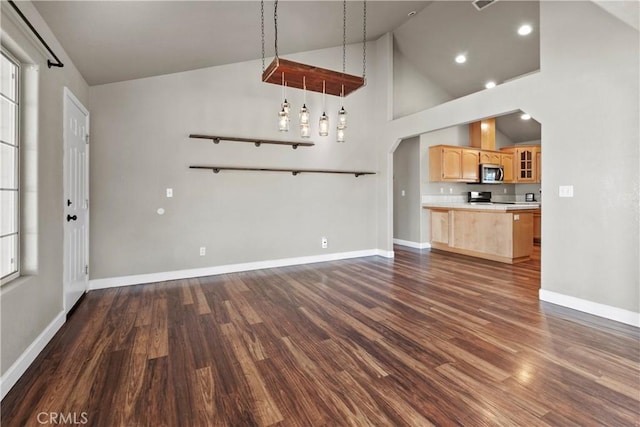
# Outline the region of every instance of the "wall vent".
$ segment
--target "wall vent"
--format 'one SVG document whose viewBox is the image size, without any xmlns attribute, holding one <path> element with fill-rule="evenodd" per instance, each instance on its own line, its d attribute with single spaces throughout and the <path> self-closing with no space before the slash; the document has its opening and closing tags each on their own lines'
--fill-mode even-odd
<svg viewBox="0 0 640 427">
<path fill-rule="evenodd" d="M 484 9 L 497 1 L 498 0 L 475 0 L 472 2 L 475 8 L 480 11 Z"/>
</svg>

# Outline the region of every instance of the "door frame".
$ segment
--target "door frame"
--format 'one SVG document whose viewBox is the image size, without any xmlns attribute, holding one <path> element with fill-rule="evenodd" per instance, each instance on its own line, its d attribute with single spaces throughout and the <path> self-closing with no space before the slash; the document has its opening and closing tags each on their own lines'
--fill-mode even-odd
<svg viewBox="0 0 640 427">
<path fill-rule="evenodd" d="M 86 122 L 87 136 L 90 135 L 90 112 L 66 85 L 63 89 L 63 196 L 62 200 L 63 214 L 63 286 L 62 299 L 64 313 L 68 313 L 75 306 L 67 307 L 66 299 L 67 283 L 65 272 L 68 266 L 65 263 L 66 256 L 65 251 L 67 244 L 67 235 L 64 222 L 67 197 L 67 170 L 69 166 L 67 161 L 68 141 L 67 127 L 68 115 L 68 109 L 71 102 L 86 116 Z M 86 148 L 87 164 L 86 185 L 87 192 L 86 229 L 85 254 L 87 266 L 89 265 L 90 255 L 89 245 L 90 241 L 90 195 L 90 179 L 89 175 L 90 169 L 90 145 L 87 141 Z M 87 272 L 84 294 L 88 290 L 89 276 Z"/>
</svg>

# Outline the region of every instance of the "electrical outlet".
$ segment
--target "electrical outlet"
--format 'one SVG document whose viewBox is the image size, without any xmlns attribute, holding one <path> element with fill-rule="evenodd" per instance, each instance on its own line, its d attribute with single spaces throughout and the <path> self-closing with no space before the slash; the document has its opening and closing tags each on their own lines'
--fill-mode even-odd
<svg viewBox="0 0 640 427">
<path fill-rule="evenodd" d="M 504 195 L 505 194 L 507 193 L 507 189 L 505 187 L 503 190 Z"/>
<path fill-rule="evenodd" d="M 406 194 L 405 190 L 402 190 L 401 193 L 402 196 L 404 197 Z"/>
<path fill-rule="evenodd" d="M 442 187 L 440 187 L 440 194 L 443 194 L 444 192 L 444 188 Z"/>
<path fill-rule="evenodd" d="M 200 256 L 205 256 L 206 254 L 206 247 L 200 247 L 200 248 L 199 252 Z"/>
<path fill-rule="evenodd" d="M 168 198 L 172 198 L 173 196 L 173 192 L 172 188 L 167 188 L 166 191 L 166 197 Z"/>
<path fill-rule="evenodd" d="M 453 194 L 453 189 L 451 186 L 449 189 L 449 194 Z"/>
<path fill-rule="evenodd" d="M 322 237 L 321 242 L 321 247 L 324 249 L 328 248 L 328 241 L 326 237 Z"/>
</svg>

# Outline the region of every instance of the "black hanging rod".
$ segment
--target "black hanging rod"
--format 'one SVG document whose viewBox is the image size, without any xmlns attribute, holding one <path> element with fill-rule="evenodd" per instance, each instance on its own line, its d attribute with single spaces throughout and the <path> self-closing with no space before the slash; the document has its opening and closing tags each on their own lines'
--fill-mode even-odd
<svg viewBox="0 0 640 427">
<path fill-rule="evenodd" d="M 13 0 L 8 0 L 8 2 L 14 9 L 30 29 L 42 44 L 47 50 L 54 58 L 57 62 L 55 63 L 48 59 L 47 64 L 48 68 L 55 67 L 64 67 L 64 65 L 53 51 L 40 35 L 30 22 L 21 11 L 17 7 Z"/>
</svg>

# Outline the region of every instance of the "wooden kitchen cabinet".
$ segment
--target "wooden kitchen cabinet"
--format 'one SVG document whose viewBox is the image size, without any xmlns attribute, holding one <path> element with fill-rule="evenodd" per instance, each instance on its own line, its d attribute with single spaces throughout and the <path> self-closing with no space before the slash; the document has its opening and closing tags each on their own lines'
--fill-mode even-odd
<svg viewBox="0 0 640 427">
<path fill-rule="evenodd" d="M 536 181 L 537 183 L 541 183 L 541 150 L 537 148 L 536 153 Z"/>
<path fill-rule="evenodd" d="M 466 182 L 479 182 L 479 151 L 477 150 L 462 149 L 462 180 Z"/>
<path fill-rule="evenodd" d="M 431 210 L 431 241 L 447 245 L 449 242 L 449 210 L 435 210 Z"/>
<path fill-rule="evenodd" d="M 541 209 L 537 209 L 533 214 L 533 237 L 534 243 L 540 244 L 541 242 Z"/>
<path fill-rule="evenodd" d="M 514 183 L 513 160 L 513 154 L 507 153 L 500 153 L 500 164 L 503 168 L 504 177 L 503 179 L 504 183 Z"/>
<path fill-rule="evenodd" d="M 501 155 L 499 152 L 485 151 L 481 151 L 480 154 L 480 164 L 487 164 L 500 165 L 501 163 Z"/>
<path fill-rule="evenodd" d="M 429 173 L 430 181 L 457 182 L 478 182 L 479 178 L 479 150 L 465 148 L 461 147 L 439 145 L 430 147 L 429 152 Z"/>
<path fill-rule="evenodd" d="M 502 152 L 513 155 L 513 183 L 532 183 L 539 182 L 537 175 L 538 170 L 537 167 L 538 155 L 541 151 L 539 146 L 516 146 L 512 147 L 506 147 L 501 149 Z"/>
<path fill-rule="evenodd" d="M 534 230 L 533 217 L 534 209 L 504 210 L 464 207 L 449 207 L 423 206 L 430 210 L 431 220 L 431 248 L 512 264 L 529 260 L 533 251 L 534 241 L 533 236 Z"/>
</svg>

